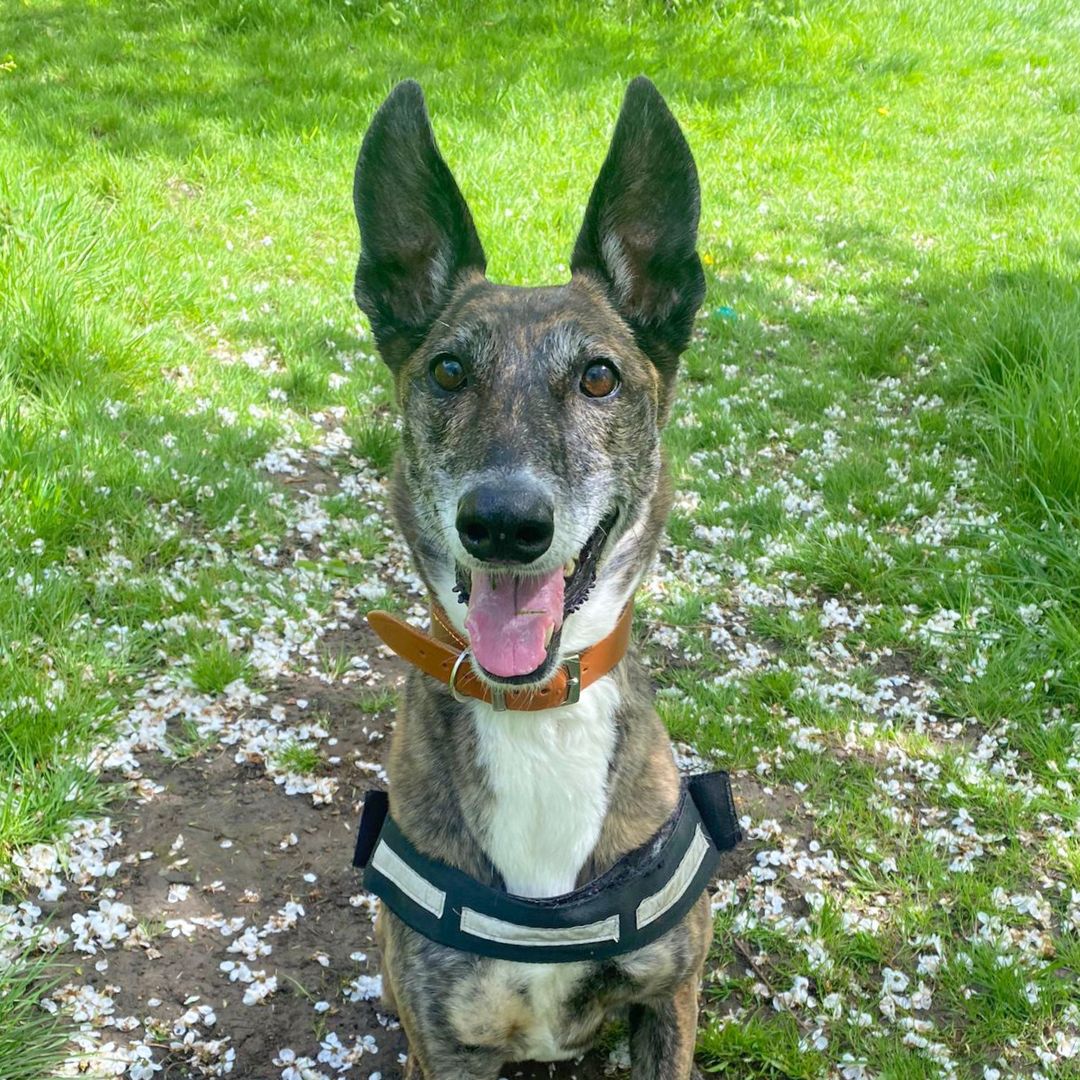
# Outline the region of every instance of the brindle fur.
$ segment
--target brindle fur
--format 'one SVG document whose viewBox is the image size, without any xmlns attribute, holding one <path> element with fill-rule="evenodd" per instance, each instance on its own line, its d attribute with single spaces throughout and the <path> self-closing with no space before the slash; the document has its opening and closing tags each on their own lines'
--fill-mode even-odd
<svg viewBox="0 0 1080 1080">
<path fill-rule="evenodd" d="M 654 556 L 671 498 L 659 448 L 659 431 L 668 413 L 677 363 L 703 292 L 703 276 L 695 250 L 699 195 L 693 162 L 680 130 L 651 82 L 632 82 L 574 251 L 569 284 L 528 290 L 495 286 L 484 278 L 484 255 L 466 204 L 436 147 L 418 85 L 401 83 L 381 107 L 363 143 L 354 192 L 363 243 L 355 291 L 393 375 L 403 420 L 402 452 L 393 483 L 393 509 L 424 581 L 460 628 L 463 616 L 451 593 L 456 564 L 471 566 L 454 535 L 453 509 L 465 483 L 479 475 L 529 473 L 557 491 L 554 566 L 576 553 L 606 514 L 619 512 L 597 573 L 609 596 L 631 596 Z M 522 1059 L 536 1006 L 521 965 L 460 953 L 424 939 L 383 908 L 377 926 L 388 1002 L 397 1010 L 411 1045 L 407 1076 L 432 1080 L 495 1080 L 505 1062 Z M 478 754 L 472 707 L 455 702 L 448 689 L 415 671 L 408 681 L 392 742 L 388 771 L 393 816 L 417 849 L 494 886 L 504 884 L 483 843 L 492 825 L 492 793 Z M 710 937 L 709 907 L 704 896 L 682 923 L 650 947 L 612 960 L 581 965 L 564 999 L 551 1005 L 564 1047 L 584 1052 L 615 1012 L 629 1015 L 634 1080 L 684 1080 L 692 1074 L 698 984 Z M 611 675 L 618 689 L 616 749 L 609 763 L 606 812 L 595 848 L 577 876 L 579 885 L 600 874 L 659 830 L 675 805 L 680 785 L 666 731 L 654 711 L 648 676 L 631 652 Z M 610 402 L 585 399 L 577 389 L 583 362 L 612 357 L 621 376 L 620 391 Z M 434 357 L 448 353 L 463 360 L 469 371 L 468 393 L 440 394 L 428 374 Z M 605 620 L 587 604 L 564 625 L 564 650 L 590 644 L 572 638 Z"/>
</svg>

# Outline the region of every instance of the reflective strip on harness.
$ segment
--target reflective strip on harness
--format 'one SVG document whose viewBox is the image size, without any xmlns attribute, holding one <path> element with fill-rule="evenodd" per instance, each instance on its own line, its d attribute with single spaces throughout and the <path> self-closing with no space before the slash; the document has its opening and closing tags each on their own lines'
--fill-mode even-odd
<svg viewBox="0 0 1080 1080">
<path fill-rule="evenodd" d="M 742 840 L 726 773 L 719 772 L 693 777 L 683 788 L 675 810 L 656 835 L 599 877 L 563 897 L 534 899 L 507 894 L 493 869 L 489 885 L 420 852 L 408 841 L 389 812 L 385 793 L 373 792 L 366 798 L 354 863 L 364 868 L 364 883 L 398 919 L 434 942 L 468 953 L 522 962 L 553 963 L 603 959 L 635 951 L 655 941 L 678 924 L 698 900 L 718 866 L 721 854 Z"/>
<path fill-rule="evenodd" d="M 443 916 L 446 894 L 426 880 L 423 876 L 414 870 L 383 841 L 380 842 L 369 864 L 374 868 L 417 904 L 438 918 Z"/>
<path fill-rule="evenodd" d="M 468 908 L 463 908 L 460 917 L 460 927 L 463 932 L 488 941 L 511 945 L 545 948 L 568 945 L 591 944 L 606 941 L 619 941 L 619 917 L 615 914 L 600 922 L 563 928 L 551 928 L 529 927 L 487 916 Z"/>
<path fill-rule="evenodd" d="M 660 890 L 639 904 L 635 914 L 637 928 L 641 929 L 660 917 L 680 900 L 692 883 L 702 863 L 709 853 L 709 842 L 700 825 L 698 825 L 692 843 L 669 882 Z"/>
</svg>

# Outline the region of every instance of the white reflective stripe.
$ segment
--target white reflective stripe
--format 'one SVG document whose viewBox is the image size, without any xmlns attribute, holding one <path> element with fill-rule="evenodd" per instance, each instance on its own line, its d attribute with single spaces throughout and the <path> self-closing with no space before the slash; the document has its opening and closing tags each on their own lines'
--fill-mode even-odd
<svg viewBox="0 0 1080 1080">
<path fill-rule="evenodd" d="M 640 930 L 662 916 L 682 897 L 690 886 L 709 850 L 709 843 L 699 823 L 696 829 L 695 836 L 674 874 L 665 886 L 657 892 L 640 903 L 636 911 L 636 927 Z"/>
<path fill-rule="evenodd" d="M 441 918 L 444 909 L 446 894 L 413 869 L 381 839 L 369 863 L 373 867 L 413 901 L 433 914 L 437 918 Z"/>
<path fill-rule="evenodd" d="M 466 907 L 461 910 L 460 927 L 463 932 L 487 940 L 510 945 L 550 947 L 587 944 L 619 940 L 619 915 L 613 915 L 601 921 L 583 925 L 560 928 L 541 928 L 525 926 L 491 917 Z"/>
</svg>

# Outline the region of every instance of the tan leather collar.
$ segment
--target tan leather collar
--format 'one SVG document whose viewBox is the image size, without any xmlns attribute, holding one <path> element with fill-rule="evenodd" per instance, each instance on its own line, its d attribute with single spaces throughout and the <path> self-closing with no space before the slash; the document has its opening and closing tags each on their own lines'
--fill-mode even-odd
<svg viewBox="0 0 1080 1080">
<path fill-rule="evenodd" d="M 449 686 L 457 700 L 475 699 L 492 704 L 496 711 L 538 711 L 576 702 L 584 689 L 611 671 L 623 658 L 630 642 L 633 607 L 631 600 L 623 610 L 613 631 L 599 642 L 575 656 L 565 659 L 546 685 L 518 690 L 493 690 L 479 678 L 473 669 L 467 641 L 457 634 L 445 613 L 436 603 L 432 605 L 432 634 L 428 635 L 387 612 L 373 611 L 366 617 L 372 629 L 392 651 L 427 674 Z"/>
</svg>

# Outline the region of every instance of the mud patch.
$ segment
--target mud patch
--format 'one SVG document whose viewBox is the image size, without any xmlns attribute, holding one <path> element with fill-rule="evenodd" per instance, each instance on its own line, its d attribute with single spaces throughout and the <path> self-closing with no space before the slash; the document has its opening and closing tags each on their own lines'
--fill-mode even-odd
<svg viewBox="0 0 1080 1080">
<path fill-rule="evenodd" d="M 376 996 L 379 959 L 372 932 L 371 906 L 351 862 L 357 816 L 365 790 L 384 786 L 369 766 L 382 765 L 392 721 L 388 715 L 369 716 L 348 699 L 365 697 L 301 678 L 278 700 L 294 723 L 315 713 L 329 723 L 335 742 L 318 770 L 339 782 L 333 803 L 317 807 L 307 798 L 291 797 L 257 765 L 236 763 L 232 750 L 216 748 L 179 763 L 160 756 L 144 758 L 143 767 L 163 789 L 147 803 L 129 803 L 120 816 L 123 866 L 111 882 L 110 902 L 129 906 L 135 917 L 130 936 L 120 946 L 80 958 L 72 978 L 111 998 L 122 1026 L 137 1020 L 151 1046 L 168 1048 L 178 1019 L 208 1006 L 214 1023 L 192 1026 L 200 1040 L 224 1040 L 233 1053 L 230 1077 L 251 1080 L 280 1076 L 290 1054 L 313 1059 L 328 1046 L 367 1047 L 346 1075 L 400 1078 L 407 1046 L 403 1033 Z M 507 1065 L 505 1077 L 593 1080 L 613 1073 L 606 1054 L 596 1053 L 576 1063 Z M 276 981 L 276 989 L 257 1005 L 243 1002 L 251 983 L 229 977 L 241 965 Z M 167 1077 L 214 1076 L 193 1066 L 190 1048 L 159 1057 Z M 88 904 L 76 893 L 56 904 L 55 919 L 67 926 Z M 383 684 L 396 685 L 400 672 L 392 669 Z M 285 928 L 259 938 L 276 921 Z"/>
<path fill-rule="evenodd" d="M 363 702 L 363 693 L 341 691 L 301 677 L 281 700 L 291 723 L 313 713 L 328 719 L 336 741 L 320 769 L 339 781 L 334 802 L 323 806 L 289 795 L 257 765 L 236 763 L 231 749 L 215 749 L 181 762 L 149 756 L 143 764 L 163 790 L 147 803 L 129 803 L 121 816 L 124 864 L 112 882 L 111 901 L 130 906 L 136 923 L 124 945 L 80 959 L 75 978 L 113 999 L 115 1016 L 136 1018 L 153 1046 L 168 1047 L 179 1017 L 208 1006 L 216 1020 L 196 1032 L 209 1040 L 224 1039 L 234 1053 L 230 1077 L 253 1080 L 279 1076 L 289 1053 L 314 1059 L 326 1046 L 367 1047 L 347 1075 L 401 1078 L 406 1045 L 404 1034 L 376 996 L 379 959 L 372 932 L 371 907 L 350 862 L 357 816 L 365 790 L 383 786 L 370 767 L 382 764 L 393 722 L 388 714 L 366 715 L 353 699 Z M 592 1080 L 622 1073 L 603 1051 L 573 1063 L 507 1065 L 504 1077 Z M 243 1002 L 251 984 L 229 978 L 240 964 L 276 980 L 276 990 L 256 1005 Z M 189 1049 L 160 1057 L 167 1077 L 212 1076 L 193 1067 Z M 76 893 L 57 904 L 55 917 L 66 925 L 88 906 Z M 723 876 L 737 876 L 747 868 L 748 852 L 726 855 Z M 395 686 L 401 671 L 391 670 L 384 683 Z M 257 936 L 276 922 L 285 924 L 280 931 Z"/>
<path fill-rule="evenodd" d="M 369 782 L 344 778 L 338 805 L 323 808 L 287 796 L 257 768 L 234 765 L 226 754 L 213 759 L 163 767 L 157 775 L 166 793 L 129 816 L 128 843 L 134 850 L 154 852 L 154 858 L 137 864 L 117 885 L 118 896 L 148 925 L 152 948 L 124 949 L 110 955 L 104 981 L 124 987 L 116 1008 L 140 1016 L 158 1015 L 166 1026 L 193 1003 L 210 1004 L 237 1052 L 232 1077 L 251 1078 L 273 1075 L 273 1060 L 285 1048 L 309 1055 L 332 1030 L 346 1047 L 365 1034 L 375 1035 L 375 1047 L 358 1065 L 387 1077 L 398 1076 L 398 1056 L 405 1051 L 404 1037 L 375 1001 L 345 1002 L 352 980 L 378 973 L 368 908 L 349 904 L 361 887 L 350 864 L 355 816 L 351 808 Z M 265 927 L 290 901 L 304 909 L 294 926 L 264 940 L 273 951 L 253 958 L 229 950 L 241 937 L 199 927 L 190 935 L 165 928 L 165 921 L 207 919 L 243 920 L 246 927 Z M 279 989 L 260 1005 L 243 1005 L 244 983 L 230 980 L 220 964 L 242 962 L 277 978 Z M 177 885 L 190 889 L 183 900 L 174 900 Z M 177 1061 L 171 1075 L 188 1075 Z"/>
</svg>

